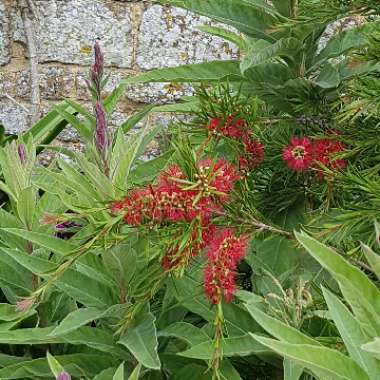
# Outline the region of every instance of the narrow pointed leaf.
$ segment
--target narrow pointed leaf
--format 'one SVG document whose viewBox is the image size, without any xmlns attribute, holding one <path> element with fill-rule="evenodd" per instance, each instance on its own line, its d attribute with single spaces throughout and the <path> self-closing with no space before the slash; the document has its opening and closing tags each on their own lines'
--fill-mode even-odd
<svg viewBox="0 0 380 380">
<path fill-rule="evenodd" d="M 50 336 L 54 337 L 55 336 L 64 335 L 69 332 L 73 331 L 93 321 L 94 320 L 98 319 L 104 315 L 104 310 L 100 310 L 91 306 L 90 308 L 83 308 L 76 310 L 72 312 L 65 318 L 60 323 L 52 332 Z"/>
<path fill-rule="evenodd" d="M 359 347 L 368 342 L 368 338 L 362 330 L 360 323 L 354 318 L 352 314 L 347 308 L 336 296 L 323 287 L 323 294 L 328 306 L 329 312 L 336 325 L 350 355 L 363 369 L 365 369 L 370 379 L 375 380 L 379 377 L 380 371 L 380 367 L 378 363 Z"/>
<path fill-rule="evenodd" d="M 158 346 L 157 335 L 155 324 L 155 318 L 152 313 L 148 312 L 136 321 L 135 324 L 129 327 L 118 343 L 128 348 L 140 363 L 145 367 L 158 370 L 161 366 L 157 351 Z"/>
<path fill-rule="evenodd" d="M 15 235 L 31 242 L 39 246 L 50 250 L 53 252 L 63 256 L 67 255 L 73 252 L 76 248 L 76 246 L 66 241 L 59 239 L 47 234 L 30 231 L 14 228 L 3 228 L 2 230 Z"/>
<path fill-rule="evenodd" d="M 351 359 L 337 351 L 325 347 L 305 344 L 294 344 L 282 342 L 256 335 L 251 334 L 257 341 L 273 350 L 283 356 L 294 361 L 315 373 L 319 377 L 324 380 L 369 380 L 368 376 L 362 368 Z"/>
<path fill-rule="evenodd" d="M 129 377 L 128 380 L 138 380 L 140 375 L 141 368 L 141 364 L 138 364 L 135 368 L 132 373 Z"/>
<path fill-rule="evenodd" d="M 364 244 L 361 245 L 361 246 L 367 260 L 371 267 L 374 271 L 378 279 L 380 280 L 380 255 L 379 255 L 373 251 L 370 247 Z"/>
<path fill-rule="evenodd" d="M 289 343 L 300 344 L 317 345 L 315 346 L 321 345 L 315 340 L 307 336 L 300 332 L 296 329 L 276 319 L 269 316 L 259 309 L 258 305 L 253 303 L 244 305 L 254 319 L 269 333 L 275 337 Z"/>
<path fill-rule="evenodd" d="M 234 357 L 238 356 L 241 357 L 253 355 L 267 355 L 271 353 L 265 346 L 259 343 L 250 335 L 227 338 L 223 339 L 222 345 L 223 355 L 225 357 Z M 185 351 L 179 353 L 178 355 L 189 358 L 208 360 L 212 359 L 215 348 L 212 340 L 208 340 L 198 344 Z"/>
</svg>

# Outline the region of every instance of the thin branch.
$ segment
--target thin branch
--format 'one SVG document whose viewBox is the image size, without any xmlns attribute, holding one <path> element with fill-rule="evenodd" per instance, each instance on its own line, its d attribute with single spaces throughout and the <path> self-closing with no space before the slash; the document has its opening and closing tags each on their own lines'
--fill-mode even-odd
<svg viewBox="0 0 380 380">
<path fill-rule="evenodd" d="M 21 108 L 26 112 L 27 112 L 28 115 L 30 115 L 30 110 L 26 107 L 20 103 L 15 99 L 11 96 L 9 94 L 6 93 L 2 95 L 4 96 L 15 104 Z"/>
<path fill-rule="evenodd" d="M 20 10 L 26 37 L 26 40 L 29 58 L 30 74 L 30 100 L 31 104 L 30 121 L 31 125 L 35 124 L 40 118 L 40 104 L 41 100 L 39 83 L 38 60 L 37 50 L 35 37 L 36 35 L 35 22 L 37 15 L 36 8 L 32 0 L 19 0 L 19 6 Z"/>
</svg>

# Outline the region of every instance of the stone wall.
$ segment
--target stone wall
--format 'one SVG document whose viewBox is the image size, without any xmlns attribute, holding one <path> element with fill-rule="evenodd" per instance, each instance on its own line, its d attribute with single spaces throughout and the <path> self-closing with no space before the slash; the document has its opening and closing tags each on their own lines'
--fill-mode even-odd
<svg viewBox="0 0 380 380">
<path fill-rule="evenodd" d="M 197 25 L 210 24 L 210 20 L 192 14 L 180 9 L 162 7 L 143 0 L 33 0 L 36 5 L 38 18 L 35 37 L 39 62 L 40 84 L 42 100 L 42 108 L 45 112 L 50 109 L 62 99 L 69 98 L 90 106 L 85 80 L 93 58 L 92 46 L 96 39 L 100 39 L 110 79 L 105 91 L 111 91 L 122 78 L 156 68 L 216 59 L 230 59 L 239 55 L 236 48 L 220 39 L 202 33 L 197 30 Z M 16 5 L 16 0 L 0 0 L 0 121 L 9 132 L 18 132 L 28 127 L 29 93 L 29 69 L 25 36 L 19 11 Z M 166 84 L 151 85 L 130 87 L 114 115 L 113 123 L 117 124 L 148 103 L 172 101 L 184 93 L 190 93 L 192 89 L 187 86 L 174 86 Z M 77 141 L 77 135 L 71 131 L 67 131 L 59 137 L 68 144 Z M 162 115 L 157 115 L 162 121 L 166 118 Z"/>
</svg>

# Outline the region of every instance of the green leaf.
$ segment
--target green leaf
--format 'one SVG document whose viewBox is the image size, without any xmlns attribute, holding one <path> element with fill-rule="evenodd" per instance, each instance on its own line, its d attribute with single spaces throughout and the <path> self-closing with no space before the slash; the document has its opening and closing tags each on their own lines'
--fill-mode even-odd
<svg viewBox="0 0 380 380">
<path fill-rule="evenodd" d="M 353 316 L 347 308 L 336 296 L 323 287 L 323 294 L 328 306 L 329 312 L 340 334 L 351 357 L 364 369 L 365 369 L 370 379 L 375 380 L 379 377 L 380 371 L 380 367 L 373 358 L 369 357 L 360 347 L 368 341 L 368 337 L 363 332 L 360 324 Z"/>
<path fill-rule="evenodd" d="M 247 48 L 247 43 L 245 39 L 239 35 L 224 28 L 210 26 L 208 25 L 203 25 L 201 26 L 197 26 L 197 29 L 203 32 L 222 38 L 231 42 L 237 45 L 241 50 L 246 51 L 248 47 Z"/>
<path fill-rule="evenodd" d="M 361 346 L 361 349 L 368 353 L 377 359 L 380 360 L 380 339 L 379 337 L 375 337 L 375 339 L 371 342 L 366 343 Z"/>
<path fill-rule="evenodd" d="M 362 243 L 361 246 L 367 260 L 369 264 L 374 271 L 378 279 L 380 280 L 380 256 L 373 251 L 370 247 Z"/>
<path fill-rule="evenodd" d="M 117 361 L 112 356 L 105 353 L 101 355 L 97 354 L 89 354 L 75 353 L 77 354 L 54 356 L 57 360 L 74 379 L 87 378 L 91 378 L 101 371 L 112 366 L 116 365 Z M 41 379 L 52 380 L 52 373 L 46 358 L 30 359 L 24 357 L 14 363 L 10 363 L 5 367 L 0 370 L 0 377 L 2 380 L 19 379 L 24 380 L 33 378 L 34 379 Z"/>
<path fill-rule="evenodd" d="M 272 0 L 272 2 L 276 9 L 283 15 L 287 17 L 291 16 L 290 15 L 290 0 Z"/>
<path fill-rule="evenodd" d="M 213 322 L 215 317 L 215 312 L 210 306 L 209 302 L 204 295 L 200 282 L 198 282 L 188 274 L 188 276 L 185 276 L 179 279 L 173 279 L 173 293 L 180 304 L 189 310 L 199 315 L 209 322 Z M 236 335 L 241 335 L 249 331 L 253 331 L 257 326 L 247 311 L 236 304 L 231 303 L 223 306 L 223 311 L 227 328 L 230 333 Z"/>
<path fill-rule="evenodd" d="M 250 36 L 267 39 L 273 39 L 265 32 L 276 23 L 281 16 L 274 8 L 259 0 L 251 0 L 247 1 L 237 0 L 214 0 L 210 1 L 198 0 L 160 0 L 161 3 L 185 8 L 191 11 L 208 17 L 224 24 L 230 25 L 242 32 Z"/>
<path fill-rule="evenodd" d="M 138 163 L 134 169 L 130 172 L 129 181 L 135 184 L 140 185 L 154 180 L 158 173 L 162 171 L 168 164 L 173 155 L 173 151 L 169 151 L 149 161 Z"/>
<path fill-rule="evenodd" d="M 161 366 L 157 351 L 158 345 L 157 334 L 155 324 L 155 318 L 153 314 L 149 312 L 146 312 L 132 325 L 128 329 L 118 342 L 129 349 L 141 364 L 148 368 L 159 370 Z"/>
<path fill-rule="evenodd" d="M 252 334 L 252 335 L 257 341 L 290 360 L 292 360 L 309 369 L 319 377 L 324 380 L 369 380 L 369 378 L 361 367 L 348 357 L 339 352 L 326 347 L 306 344 L 294 344 L 282 342 Z"/>
<path fill-rule="evenodd" d="M 135 368 L 132 373 L 129 377 L 128 380 L 138 380 L 140 375 L 141 367 L 142 367 L 141 364 L 138 364 Z"/>
<path fill-rule="evenodd" d="M 355 316 L 362 325 L 364 329 L 374 336 L 380 335 L 380 322 L 377 317 L 380 313 L 380 291 L 369 279 L 366 275 L 357 268 L 349 263 L 336 252 L 323 244 L 303 233 L 295 233 L 297 239 L 314 258 L 325 268 L 330 272 L 338 283 L 343 294 L 346 300 L 350 305 L 353 311 Z"/>
<path fill-rule="evenodd" d="M 249 68 L 264 63 L 268 61 L 272 61 L 276 58 L 283 58 L 292 62 L 297 62 L 297 55 L 302 50 L 302 45 L 300 41 L 292 37 L 284 38 L 277 41 L 272 44 L 260 48 L 257 42 L 249 48 L 248 54 L 244 58 L 241 63 L 241 70 L 244 74 Z"/>
<path fill-rule="evenodd" d="M 119 367 L 117 369 L 113 377 L 113 380 L 124 380 L 124 363 L 121 363 Z"/>
<path fill-rule="evenodd" d="M 26 328 L 10 331 L 0 332 L 0 344 L 20 345 L 31 344 L 31 345 L 60 344 L 85 345 L 93 349 L 108 353 L 125 359 L 128 354 L 125 350 L 118 347 L 115 343 L 112 335 L 104 330 L 92 327 L 82 327 L 76 330 L 63 335 L 53 337 L 49 335 L 54 331 L 54 327 L 49 327 L 45 328 Z"/>
<path fill-rule="evenodd" d="M 30 134 L 38 144 L 45 145 L 50 144 L 55 138 L 68 124 L 66 120 L 54 109 L 41 119 L 33 126 L 22 134 L 23 138 L 24 137 Z M 68 112 L 74 115 L 75 110 L 70 106 L 62 102 L 61 106 Z M 39 152 L 43 150 L 42 146 L 36 150 Z"/>
<path fill-rule="evenodd" d="M 144 128 L 137 134 L 132 136 L 127 142 L 124 142 L 124 137 L 119 131 L 115 147 L 116 152 L 115 157 L 117 161 L 113 167 L 112 172 L 112 176 L 114 183 L 117 188 L 121 190 L 125 190 L 128 182 L 131 169 L 133 164 L 140 153 L 143 146 L 145 146 L 146 142 L 145 138 L 148 136 L 151 131 L 148 123 L 146 123 Z M 153 136 L 149 136 L 149 139 L 153 138 L 158 131 L 159 130 L 155 128 Z M 122 143 L 118 144 L 118 138 L 119 140 L 123 139 Z M 119 144 L 120 148 L 116 150 Z"/>
<path fill-rule="evenodd" d="M 265 330 L 278 339 L 280 339 L 289 343 L 300 344 L 316 345 L 320 345 L 317 341 L 307 336 L 300 332 L 296 329 L 274 318 L 269 316 L 259 309 L 257 304 L 252 303 L 250 304 L 245 304 L 246 309 L 248 310 L 250 314 Z"/>
<path fill-rule="evenodd" d="M 223 360 L 220 367 L 220 372 L 223 380 L 242 380 L 242 379 L 239 374 L 239 373 L 234 367 L 229 360 L 225 359 L 223 359 Z"/>
<path fill-rule="evenodd" d="M 114 90 L 105 101 L 105 107 L 109 108 L 113 108 L 114 106 L 123 95 L 128 85 L 140 83 L 161 82 L 181 82 L 190 83 L 227 81 L 239 81 L 243 80 L 240 70 L 238 60 L 231 60 L 229 61 L 216 61 L 197 64 L 185 65 L 176 67 L 153 70 L 146 73 L 125 79 Z"/>
<path fill-rule="evenodd" d="M 1 304 L 0 305 L 0 321 L 5 322 L 11 322 L 19 320 L 21 318 L 25 318 L 35 314 L 35 310 L 31 310 L 23 312 L 18 311 L 15 305 L 12 305 L 3 303 Z"/>
<path fill-rule="evenodd" d="M 36 202 L 36 193 L 34 187 L 29 187 L 22 190 L 19 195 L 17 205 L 17 212 L 19 216 L 25 227 L 31 228 L 35 214 Z"/>
<path fill-rule="evenodd" d="M 266 347 L 259 343 L 250 335 L 245 335 L 229 338 L 224 338 L 222 342 L 223 357 L 241 357 L 253 355 L 267 355 L 271 353 Z M 178 355 L 189 358 L 208 360 L 212 359 L 215 349 L 212 339 L 207 341 L 194 345 L 189 349 L 178 354 Z"/>
<path fill-rule="evenodd" d="M 85 139 L 88 142 L 92 141 L 93 137 L 93 130 L 81 122 L 77 117 L 70 113 L 65 110 L 62 106 L 59 105 L 55 107 L 55 109 L 71 126 L 75 128 L 79 135 Z"/>
<path fill-rule="evenodd" d="M 55 377 L 57 377 L 60 373 L 64 371 L 64 369 L 60 363 L 48 352 L 47 353 L 47 360 L 50 368 Z"/>
<path fill-rule="evenodd" d="M 206 341 L 209 341 L 209 337 L 204 331 L 189 323 L 183 322 L 176 322 L 159 331 L 158 337 L 174 337 L 185 341 L 188 345 L 193 346 Z"/>
<path fill-rule="evenodd" d="M 14 228 L 2 228 L 2 230 L 15 235 L 49 250 L 62 256 L 65 256 L 73 252 L 76 248 L 76 246 L 66 241 L 51 236 L 47 234 L 30 231 Z"/>
<path fill-rule="evenodd" d="M 329 89 L 338 87 L 341 81 L 341 78 L 337 66 L 330 63 L 331 62 L 326 62 L 323 67 L 320 73 L 315 82 L 318 86 L 324 89 Z"/>
<path fill-rule="evenodd" d="M 116 296 L 113 290 L 108 286 L 96 278 L 90 277 L 72 268 L 68 268 L 64 272 L 56 281 L 54 285 L 66 293 L 85 306 L 103 308 L 107 306 L 111 306 L 116 300 Z M 37 274 L 42 277 L 47 278 L 51 275 L 58 269 L 58 264 L 17 250 L 12 250 L 0 247 L 0 251 L 14 260 L 14 262 L 19 264 L 33 273 Z M 1 273 L 1 265 L 0 268 Z"/>
<path fill-rule="evenodd" d="M 129 117 L 127 121 L 123 123 L 120 127 L 121 130 L 125 133 L 129 132 L 132 129 L 142 120 L 156 107 L 153 105 L 148 105 L 148 106 L 144 108 L 140 111 L 134 114 L 130 117 Z"/>
<path fill-rule="evenodd" d="M 69 332 L 73 331 L 95 320 L 100 318 L 104 315 L 105 311 L 92 307 L 88 308 L 81 308 L 72 312 L 63 319 L 58 326 L 54 329 L 50 335 L 53 337 L 55 336 L 64 335 Z"/>
<path fill-rule="evenodd" d="M 312 66 L 310 70 L 313 70 L 322 63 L 331 58 L 338 57 L 343 54 L 349 50 L 363 46 L 368 43 L 368 39 L 363 30 L 363 27 L 355 27 L 348 30 L 342 31 L 332 36 L 328 41 L 326 45 L 315 58 Z"/>
<path fill-rule="evenodd" d="M 283 362 L 284 370 L 284 380 L 299 380 L 303 372 L 304 368 L 298 364 L 290 360 L 285 358 Z"/>
</svg>

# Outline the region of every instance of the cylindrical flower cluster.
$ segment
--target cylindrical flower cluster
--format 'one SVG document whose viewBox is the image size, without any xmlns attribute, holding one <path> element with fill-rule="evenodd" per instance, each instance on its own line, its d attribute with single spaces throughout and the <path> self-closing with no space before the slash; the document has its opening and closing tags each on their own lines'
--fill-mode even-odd
<svg viewBox="0 0 380 380">
<path fill-rule="evenodd" d="M 265 157 L 264 145 L 258 140 L 254 138 L 245 120 L 240 118 L 237 118 L 230 114 L 227 118 L 215 118 L 211 119 L 208 125 L 208 129 L 211 135 L 228 137 L 229 138 L 242 142 L 244 149 L 244 153 L 239 159 L 239 168 L 243 173 L 247 173 L 261 164 Z"/>
<path fill-rule="evenodd" d="M 337 154 L 343 152 L 346 148 L 342 142 L 330 139 L 319 139 L 313 140 L 307 137 L 293 137 L 288 145 L 283 150 L 282 155 L 283 159 L 290 170 L 298 172 L 303 172 L 312 169 L 317 171 L 318 176 L 322 181 L 324 178 L 324 174 L 322 170 L 322 165 L 333 170 L 341 170 L 345 168 L 347 164 L 346 160 L 334 157 Z"/>
<path fill-rule="evenodd" d="M 238 264 L 245 255 L 247 249 L 248 241 L 247 236 L 243 236 L 237 237 L 231 229 L 227 228 L 219 231 L 215 234 L 208 247 L 207 251 L 207 264 L 204 273 L 204 290 L 207 296 L 214 305 L 222 302 L 231 302 L 236 290 L 236 272 Z"/>
<path fill-rule="evenodd" d="M 229 201 L 231 192 L 236 182 L 240 178 L 235 167 L 223 159 L 215 161 L 207 158 L 199 162 L 195 176 L 190 180 L 177 165 L 173 165 L 165 172 L 159 175 L 156 185 L 144 188 L 133 189 L 123 200 L 111 204 L 111 213 L 116 214 L 122 214 L 124 222 L 131 226 L 157 225 L 163 228 L 169 224 L 184 222 L 191 226 L 187 233 L 187 240 L 183 240 L 180 235 L 173 237 L 173 243 L 162 259 L 161 263 L 165 271 L 183 270 L 195 256 L 207 247 L 208 253 L 204 281 L 204 288 L 207 296 L 214 303 L 231 301 L 236 289 L 236 283 L 235 278 L 237 265 L 244 255 L 247 244 L 247 237 L 236 237 L 231 229 L 219 229 L 211 223 L 211 218 L 216 212 L 221 210 L 223 204 Z"/>
</svg>

